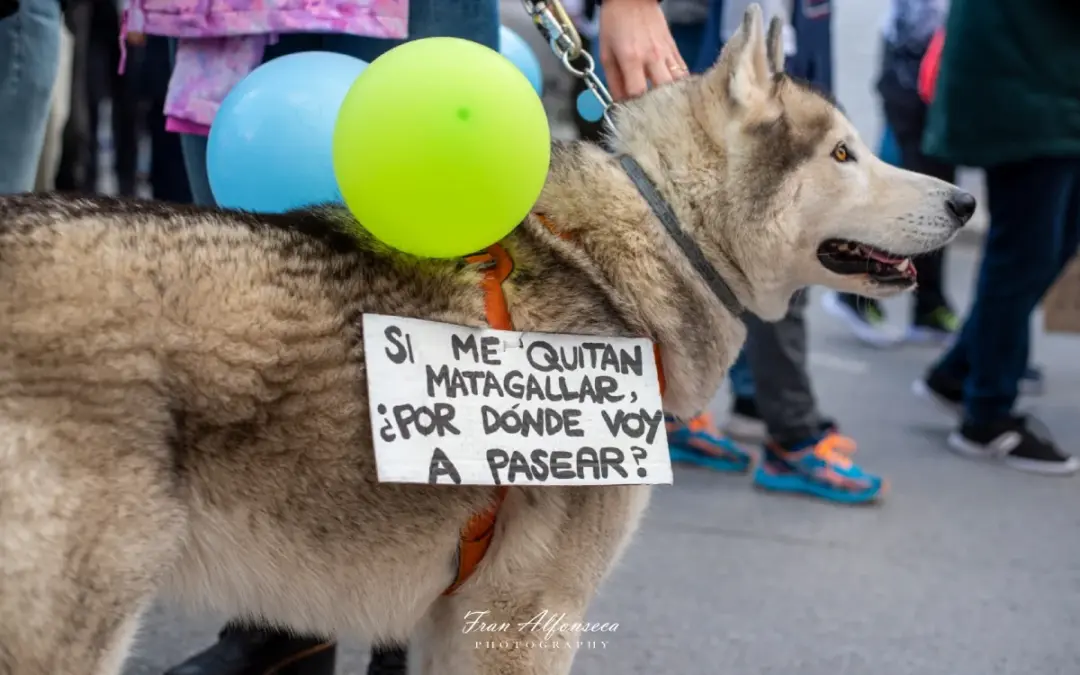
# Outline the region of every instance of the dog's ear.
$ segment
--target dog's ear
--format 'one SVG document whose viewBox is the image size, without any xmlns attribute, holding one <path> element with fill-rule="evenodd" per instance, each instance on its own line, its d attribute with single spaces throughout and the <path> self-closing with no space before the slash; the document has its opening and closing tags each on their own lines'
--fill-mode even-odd
<svg viewBox="0 0 1080 675">
<path fill-rule="evenodd" d="M 763 27 L 762 10 L 756 2 L 746 9 L 740 28 L 726 44 L 712 75 L 716 84 L 737 107 L 748 110 L 757 109 L 769 99 L 771 90 L 771 71 Z"/>
<path fill-rule="evenodd" d="M 770 22 L 766 40 L 768 52 L 768 58 L 770 67 L 773 74 L 778 74 L 784 72 L 785 59 L 784 29 L 786 21 L 779 15 L 775 15 Z"/>
</svg>

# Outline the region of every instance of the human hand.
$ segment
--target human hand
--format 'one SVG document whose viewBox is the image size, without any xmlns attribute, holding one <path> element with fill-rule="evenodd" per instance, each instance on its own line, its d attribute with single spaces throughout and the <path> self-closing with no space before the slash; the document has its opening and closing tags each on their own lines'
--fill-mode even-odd
<svg viewBox="0 0 1080 675">
<path fill-rule="evenodd" d="M 604 0 L 600 6 L 600 33 L 599 38 L 600 56 L 612 96 L 616 101 L 645 94 L 650 82 L 654 87 L 666 84 L 689 74 L 686 64 L 679 52 L 658 0 Z"/>
<path fill-rule="evenodd" d="M 146 42 L 146 34 L 135 32 L 129 32 L 126 36 L 126 42 L 130 45 L 137 47 L 145 46 Z"/>
</svg>

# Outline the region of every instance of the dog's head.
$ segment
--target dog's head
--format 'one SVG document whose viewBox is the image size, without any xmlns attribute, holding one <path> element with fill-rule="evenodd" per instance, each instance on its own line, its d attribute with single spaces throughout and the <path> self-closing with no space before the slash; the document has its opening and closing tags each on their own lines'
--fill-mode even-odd
<svg viewBox="0 0 1080 675">
<path fill-rule="evenodd" d="M 767 319 L 782 317 L 792 294 L 803 286 L 818 284 L 877 298 L 913 288 L 917 274 L 909 258 L 943 247 L 970 218 L 976 205 L 972 196 L 943 181 L 890 166 L 876 158 L 841 111 L 825 97 L 783 73 L 782 21 L 775 17 L 765 35 L 759 6 L 749 7 L 738 33 L 727 43 L 716 65 L 707 73 L 656 90 L 618 110 L 614 143 L 662 172 L 685 227 L 718 269 L 734 275 L 733 282 L 744 287 L 748 308 Z"/>
</svg>

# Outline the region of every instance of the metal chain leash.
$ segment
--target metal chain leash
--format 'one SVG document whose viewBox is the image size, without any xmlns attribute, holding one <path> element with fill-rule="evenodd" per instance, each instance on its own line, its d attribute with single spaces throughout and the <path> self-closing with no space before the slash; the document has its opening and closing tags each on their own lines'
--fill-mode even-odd
<svg viewBox="0 0 1080 675">
<path fill-rule="evenodd" d="M 560 60 L 564 68 L 574 76 L 583 80 L 588 88 L 600 103 L 603 109 L 603 119 L 610 129 L 613 125 L 608 113 L 614 101 L 609 92 L 595 71 L 596 64 L 591 55 L 583 49 L 580 36 L 572 21 L 559 0 L 522 0 L 526 10 L 554 53 Z M 580 69 L 574 65 L 573 61 L 579 61 L 583 64 Z"/>
</svg>

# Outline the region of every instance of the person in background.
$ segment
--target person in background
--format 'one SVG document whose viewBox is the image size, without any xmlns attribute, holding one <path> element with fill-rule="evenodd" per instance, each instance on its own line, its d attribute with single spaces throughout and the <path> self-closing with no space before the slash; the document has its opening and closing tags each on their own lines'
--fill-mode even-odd
<svg viewBox="0 0 1080 675">
<path fill-rule="evenodd" d="M 919 66 L 935 31 L 942 26 L 948 11 L 948 0 L 893 0 L 882 33 L 882 63 L 877 85 L 886 124 L 892 130 L 899 152 L 900 167 L 955 183 L 956 166 L 928 157 L 920 151 L 928 106 L 919 97 L 917 85 Z M 942 344 L 953 336 L 960 323 L 944 293 L 944 249 L 921 257 L 916 262 L 920 282 L 913 295 L 912 319 L 906 338 L 913 342 Z M 822 299 L 826 310 L 844 322 L 859 339 L 877 346 L 889 346 L 901 339 L 886 326 L 884 309 L 877 300 L 829 291 Z"/>
<path fill-rule="evenodd" d="M 152 199 L 177 203 L 189 203 L 193 201 L 184 165 L 179 135 L 166 131 L 164 106 L 171 67 L 169 38 L 130 33 L 126 36 L 129 43 L 141 47 L 143 52 L 139 70 L 134 79 L 139 101 L 144 105 L 142 119 L 150 141 L 150 158 L 149 181 Z"/>
<path fill-rule="evenodd" d="M 916 393 L 937 405 L 959 424 L 947 443 L 961 455 L 1000 462 L 1017 469 L 1050 474 L 1070 474 L 1080 469 L 1080 461 L 1058 447 L 1046 432 L 1014 409 L 1030 352 L 1032 313 L 1077 249 L 1080 238 L 1080 53 L 1080 7 L 1073 3 L 1033 2 L 1029 0 L 952 0 L 940 60 L 940 70 L 927 122 L 922 151 L 938 162 L 983 168 L 986 176 L 989 222 L 973 303 L 953 346 L 913 385 Z"/>
<path fill-rule="evenodd" d="M 882 62 L 877 87 L 882 105 L 887 131 L 891 132 L 899 155 L 897 165 L 955 183 L 956 167 L 928 156 L 922 152 L 921 146 L 927 115 L 927 106 L 917 92 L 917 81 L 920 63 L 935 31 L 942 26 L 948 13 L 948 0 L 893 0 L 882 33 Z M 959 326 L 959 321 L 945 293 L 945 249 L 916 259 L 919 281 L 913 295 L 911 321 L 905 335 L 888 326 L 884 305 L 874 299 L 828 291 L 823 296 L 823 305 L 827 312 L 841 321 L 860 340 L 873 346 L 888 347 L 905 340 L 909 343 L 939 345 L 952 341 Z M 1030 395 L 1042 394 L 1044 381 L 1042 371 L 1034 365 L 1028 365 L 1021 380 L 1021 392 Z"/>
<path fill-rule="evenodd" d="M 43 146 L 40 154 L 33 192 L 47 192 L 55 190 L 55 180 L 62 150 L 62 137 L 70 112 L 71 76 L 73 69 L 74 38 L 65 22 L 71 7 L 67 7 L 61 24 L 58 73 L 53 86 Z"/>
<path fill-rule="evenodd" d="M 0 195 L 32 191 L 35 184 L 39 159 L 43 148 L 53 88 L 59 68 L 62 9 L 59 0 L 0 0 Z"/>
<path fill-rule="evenodd" d="M 206 168 L 207 136 L 212 119 L 206 118 L 207 103 L 219 102 L 236 82 L 262 62 L 287 54 L 315 50 L 340 52 L 369 62 L 400 43 L 406 31 L 409 40 L 432 36 L 456 36 L 498 49 L 499 0 L 418 1 L 346 0 L 334 6 L 341 15 L 328 23 L 325 16 L 297 26 L 295 12 L 289 12 L 294 32 L 281 33 L 272 44 L 265 16 L 274 14 L 274 0 L 259 3 L 259 11 L 252 11 L 256 3 L 236 0 L 229 5 L 232 26 L 247 12 L 265 22 L 247 27 L 242 33 L 214 40 L 180 39 L 177 44 L 165 110 L 170 128 L 179 133 L 193 200 L 206 206 L 214 203 Z M 320 636 L 298 636 L 281 629 L 233 621 L 220 632 L 218 642 L 168 671 L 167 675 L 331 675 L 335 669 L 336 647 L 334 640 Z M 657 0 L 605 0 L 599 10 L 605 25 L 597 41 L 613 71 L 612 93 L 622 99 L 645 93 L 648 81 L 659 86 L 689 73 L 674 43 Z M 388 675 L 406 672 L 407 656 L 404 646 L 384 645 L 373 649 L 368 674 Z M 169 36 L 169 32 L 149 29 L 154 17 L 133 15 L 132 30 Z M 169 25 L 175 13 L 163 12 L 161 26 Z M 178 2 L 179 15 L 198 10 Z M 191 18 L 207 25 L 214 23 L 201 16 Z M 398 26 L 401 30 L 387 30 L 386 26 Z"/>
<path fill-rule="evenodd" d="M 118 40 L 121 18 L 117 0 L 71 0 L 67 18 L 74 40 L 73 70 L 71 79 L 70 114 L 63 135 L 63 149 L 56 177 L 56 186 L 59 190 L 95 193 L 99 191 L 99 161 L 101 153 L 98 135 L 103 103 L 108 100 L 113 145 L 112 160 L 120 196 L 136 195 L 138 144 L 142 125 L 137 91 L 132 74 L 139 72 L 143 53 L 142 45 L 129 42 L 127 46 L 128 72 L 120 74 L 121 48 Z"/>
</svg>

